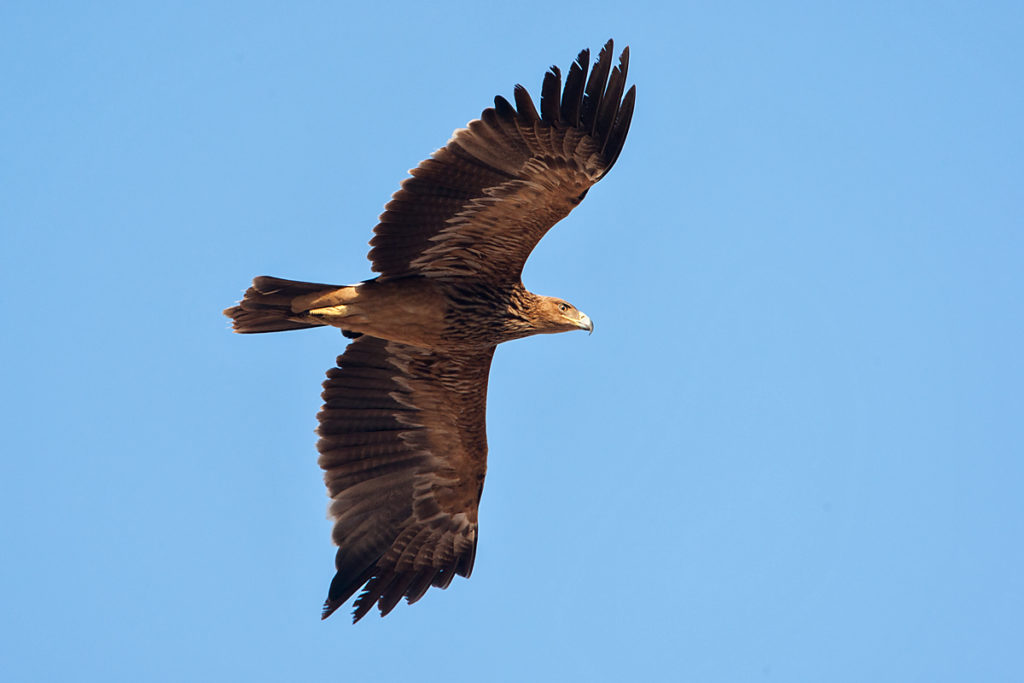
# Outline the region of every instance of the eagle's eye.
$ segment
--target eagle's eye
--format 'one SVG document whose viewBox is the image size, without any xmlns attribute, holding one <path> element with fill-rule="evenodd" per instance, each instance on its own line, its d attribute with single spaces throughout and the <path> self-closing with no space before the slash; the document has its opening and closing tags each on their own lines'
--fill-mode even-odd
<svg viewBox="0 0 1024 683">
<path fill-rule="evenodd" d="M 559 310 L 563 313 L 569 311 L 571 307 L 570 305 L 564 302 L 563 302 L 558 305 Z"/>
</svg>

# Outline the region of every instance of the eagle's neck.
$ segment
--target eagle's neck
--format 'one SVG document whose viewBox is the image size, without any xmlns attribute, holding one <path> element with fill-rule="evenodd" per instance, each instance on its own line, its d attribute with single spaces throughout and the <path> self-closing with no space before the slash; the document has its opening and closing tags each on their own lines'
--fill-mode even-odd
<svg viewBox="0 0 1024 683">
<path fill-rule="evenodd" d="M 535 311 L 541 298 L 527 290 L 520 281 L 505 288 L 475 281 L 453 284 L 448 287 L 448 305 L 446 339 L 452 343 L 476 346 L 492 346 L 503 342 L 545 332 L 537 327 Z"/>
</svg>

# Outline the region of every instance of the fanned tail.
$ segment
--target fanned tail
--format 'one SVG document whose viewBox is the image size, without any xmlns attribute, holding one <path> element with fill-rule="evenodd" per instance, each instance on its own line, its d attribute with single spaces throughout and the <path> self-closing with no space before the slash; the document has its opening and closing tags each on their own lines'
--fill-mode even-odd
<svg viewBox="0 0 1024 683">
<path fill-rule="evenodd" d="M 297 298 L 336 291 L 339 287 L 334 285 L 296 281 L 266 276 L 260 276 L 255 278 L 239 304 L 224 310 L 223 314 L 232 319 L 234 331 L 241 334 L 274 332 L 310 328 L 325 325 L 305 315 L 304 307 L 297 310 L 292 306 Z"/>
</svg>

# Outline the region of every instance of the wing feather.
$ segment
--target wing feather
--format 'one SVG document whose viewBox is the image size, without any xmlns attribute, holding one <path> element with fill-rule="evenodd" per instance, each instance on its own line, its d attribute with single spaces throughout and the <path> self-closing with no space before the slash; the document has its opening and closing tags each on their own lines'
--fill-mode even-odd
<svg viewBox="0 0 1024 683">
<path fill-rule="evenodd" d="M 501 96 L 475 120 L 456 132 L 448 144 L 418 166 L 386 206 L 371 241 L 370 260 L 383 279 L 417 275 L 441 279 L 476 277 L 500 284 L 518 280 L 527 257 L 545 233 L 579 203 L 588 189 L 609 171 L 622 149 L 634 109 L 635 87 L 623 96 L 628 68 L 628 48 L 623 50 L 618 65 L 612 68 L 613 42 L 608 40 L 591 68 L 589 50 L 582 50 L 567 72 L 563 88 L 561 71 L 553 66 L 543 77 L 539 113 L 526 89 L 517 85 L 514 90 L 515 107 Z"/>
<path fill-rule="evenodd" d="M 592 70 L 586 86 L 585 95 L 581 110 L 581 122 L 583 129 L 589 133 L 594 135 L 597 110 L 603 98 L 610 67 L 613 44 L 610 39 L 602 49 L 596 64 Z"/>
<path fill-rule="evenodd" d="M 542 83 L 541 102 L 541 116 L 544 121 L 550 124 L 558 122 L 560 118 L 561 73 L 558 67 L 553 65 L 545 75 Z"/>
<path fill-rule="evenodd" d="M 430 587 L 434 579 L 438 575 L 438 570 L 430 569 L 424 569 L 418 573 L 417 578 L 411 582 L 406 592 L 406 597 L 409 604 L 415 603 L 423 596 Z"/>
<path fill-rule="evenodd" d="M 605 93 L 598 109 L 594 132 L 596 138 L 606 143 L 620 106 L 621 99 L 623 94 L 628 66 L 628 47 L 622 51 L 619 65 L 612 70 Z"/>
<path fill-rule="evenodd" d="M 453 356 L 366 336 L 353 341 L 328 374 L 323 393 L 325 403 L 318 417 L 320 465 L 324 469 L 334 523 L 333 537 L 339 548 L 336 558 L 336 570 L 323 611 L 324 619 L 363 588 L 353 607 L 356 621 L 377 604 L 384 615 L 404 596 L 411 602 L 420 599 L 430 585 L 446 587 L 456 573 L 468 577 L 472 570 L 477 536 L 477 510 L 486 467 L 485 406 L 487 378 L 493 350 Z"/>
<path fill-rule="evenodd" d="M 516 102 L 516 106 L 518 118 L 525 123 L 535 123 L 540 119 L 532 99 L 528 91 L 524 86 L 517 84 L 514 89 L 514 98 Z"/>
<path fill-rule="evenodd" d="M 623 99 L 605 146 L 605 150 L 614 150 L 609 158 L 608 169 L 616 161 L 621 150 L 629 129 L 633 112 L 635 100 L 635 86 L 631 86 Z"/>
<path fill-rule="evenodd" d="M 570 67 L 561 101 L 560 115 L 559 119 L 561 123 L 571 127 L 579 127 L 580 121 L 581 105 L 585 87 L 587 71 L 589 67 L 590 56 L 589 49 L 584 49 L 579 54 L 577 58 Z"/>
</svg>

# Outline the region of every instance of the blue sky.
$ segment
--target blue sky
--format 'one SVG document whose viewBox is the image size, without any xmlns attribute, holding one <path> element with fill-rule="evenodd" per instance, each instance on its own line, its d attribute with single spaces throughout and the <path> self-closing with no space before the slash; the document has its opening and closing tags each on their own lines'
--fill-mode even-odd
<svg viewBox="0 0 1024 683">
<path fill-rule="evenodd" d="M 0 579 L 6 588 L 0 659 L 7 681 L 370 680 L 1018 681 L 1024 678 L 1024 315 L 1024 126 L 1024 14 L 1017 3 L 594 3 L 586 6 L 525 3 L 400 3 L 354 8 L 338 3 L 5 3 L 0 9 L 0 286 L 3 309 Z M 543 71 L 611 38 L 631 47 L 638 108 L 616 168 L 537 248 L 523 276 L 531 290 L 568 299 L 595 319 L 596 333 L 538 337 L 506 344 L 496 354 L 489 391 L 490 461 L 474 577 L 353 627 L 343 613 L 319 622 L 334 555 L 314 445 L 320 381 L 345 341 L 330 329 L 251 337 L 230 334 L 221 313 L 258 274 L 346 284 L 370 276 L 366 245 L 377 215 L 406 172 L 518 81 L 537 94 Z"/>
</svg>

